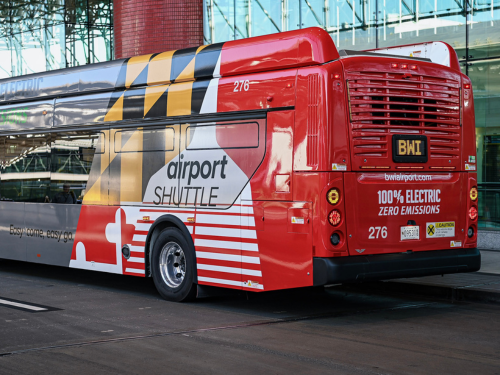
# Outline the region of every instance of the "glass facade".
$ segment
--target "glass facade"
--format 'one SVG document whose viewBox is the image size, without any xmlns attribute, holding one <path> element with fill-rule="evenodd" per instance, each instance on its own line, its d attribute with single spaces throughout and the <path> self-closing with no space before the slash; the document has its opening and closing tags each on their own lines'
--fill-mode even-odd
<svg viewBox="0 0 500 375">
<path fill-rule="evenodd" d="M 0 78 L 10 77 L 111 60 L 113 56 L 112 36 L 113 36 L 112 0 L 1 0 L 0 5 Z"/>
<path fill-rule="evenodd" d="M 444 41 L 455 47 L 463 72 L 472 79 L 475 103 L 478 181 L 480 197 L 479 210 L 479 229 L 500 230 L 500 0 L 210 0 L 204 0 L 204 39 L 207 44 L 315 26 L 323 27 L 331 35 L 338 49 L 363 50 L 430 41 Z"/>
</svg>

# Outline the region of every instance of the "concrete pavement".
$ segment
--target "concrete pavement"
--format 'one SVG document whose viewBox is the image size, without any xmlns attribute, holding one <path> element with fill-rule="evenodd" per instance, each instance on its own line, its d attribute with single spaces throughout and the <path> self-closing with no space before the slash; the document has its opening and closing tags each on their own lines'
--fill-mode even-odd
<svg viewBox="0 0 500 375">
<path fill-rule="evenodd" d="M 500 316 L 497 305 L 481 303 L 453 303 L 406 294 L 391 295 L 373 294 L 314 288 L 206 298 L 190 303 L 173 303 L 162 300 L 149 279 L 3 260 L 0 264 L 0 299 L 15 300 L 31 306 L 44 306 L 50 310 L 36 312 L 0 305 L 0 375 L 35 374 L 171 374 L 232 374 L 381 374 L 498 374 L 500 367 Z"/>
</svg>

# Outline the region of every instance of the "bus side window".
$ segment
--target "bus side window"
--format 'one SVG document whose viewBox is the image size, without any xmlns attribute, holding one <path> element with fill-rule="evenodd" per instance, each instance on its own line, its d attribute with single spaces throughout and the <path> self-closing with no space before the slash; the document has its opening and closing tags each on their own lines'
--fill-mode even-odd
<svg viewBox="0 0 500 375">
<path fill-rule="evenodd" d="M 100 164 L 93 167 L 96 155 L 100 156 L 106 152 L 106 137 L 104 132 L 86 132 L 74 132 L 52 133 L 50 141 L 50 190 L 44 201 L 57 204 L 81 204 L 86 193 L 90 187 L 88 185 L 93 183 L 93 179 L 89 177 L 92 169 L 100 169 Z"/>
<path fill-rule="evenodd" d="M 114 137 L 114 153 L 140 152 L 171 151 L 173 151 L 175 142 L 174 129 L 171 127 L 162 127 L 160 128 L 137 128 L 137 129 L 117 131 Z"/>
<path fill-rule="evenodd" d="M 150 179 L 170 161 L 178 156 L 179 141 L 176 137 L 178 125 L 169 126 L 139 127 L 140 128 L 117 130 L 114 135 L 112 145 L 114 152 L 121 155 L 117 158 L 120 168 L 110 168 L 110 180 L 114 182 L 109 187 L 110 204 L 133 205 L 143 201 Z"/>
<path fill-rule="evenodd" d="M 235 123 L 213 124 L 202 124 L 195 126 L 189 126 L 186 131 L 186 149 L 191 150 L 206 150 L 222 148 L 222 149 L 243 148 L 257 148 L 259 145 L 259 124 L 255 122 L 248 122 L 246 123 Z"/>
<path fill-rule="evenodd" d="M 185 132 L 185 136 L 180 143 L 186 147 L 180 154 L 180 163 L 183 163 L 181 177 L 179 181 L 179 195 L 184 192 L 185 196 L 181 195 L 180 206 L 195 207 L 201 207 L 205 206 L 212 209 L 226 208 L 234 204 L 263 159 L 265 148 L 265 124 L 263 120 L 245 120 L 247 121 L 197 124 L 187 125 Z M 188 195 L 191 188 L 200 193 Z"/>
<path fill-rule="evenodd" d="M 50 148 L 48 144 L 51 134 L 24 134 L 22 135 L 12 135 L 0 137 L 0 162 L 2 179 L 0 185 L 0 199 L 5 201 L 24 202 L 43 202 L 49 191 L 50 183 Z"/>
</svg>

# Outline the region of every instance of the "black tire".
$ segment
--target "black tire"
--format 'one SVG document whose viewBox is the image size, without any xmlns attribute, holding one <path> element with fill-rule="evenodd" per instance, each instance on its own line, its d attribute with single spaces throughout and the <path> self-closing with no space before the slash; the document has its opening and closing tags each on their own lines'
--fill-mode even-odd
<svg viewBox="0 0 500 375">
<path fill-rule="evenodd" d="M 178 228 L 167 228 L 161 232 L 154 244 L 151 258 L 152 276 L 157 290 L 164 299 L 177 302 L 193 300 L 196 296 L 197 290 L 196 284 L 194 283 L 196 271 L 195 251 L 191 243 L 187 241 L 185 237 Z"/>
</svg>

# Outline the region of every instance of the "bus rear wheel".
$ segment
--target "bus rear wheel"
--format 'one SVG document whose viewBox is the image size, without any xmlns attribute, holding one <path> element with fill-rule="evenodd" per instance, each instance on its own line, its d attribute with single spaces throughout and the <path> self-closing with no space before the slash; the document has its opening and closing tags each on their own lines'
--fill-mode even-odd
<svg viewBox="0 0 500 375">
<path fill-rule="evenodd" d="M 177 302 L 193 300 L 196 296 L 197 287 L 194 282 L 196 270 L 195 253 L 192 245 L 190 245 L 178 228 L 168 228 L 161 232 L 154 245 L 151 259 L 152 275 L 157 290 L 164 299 Z"/>
</svg>

